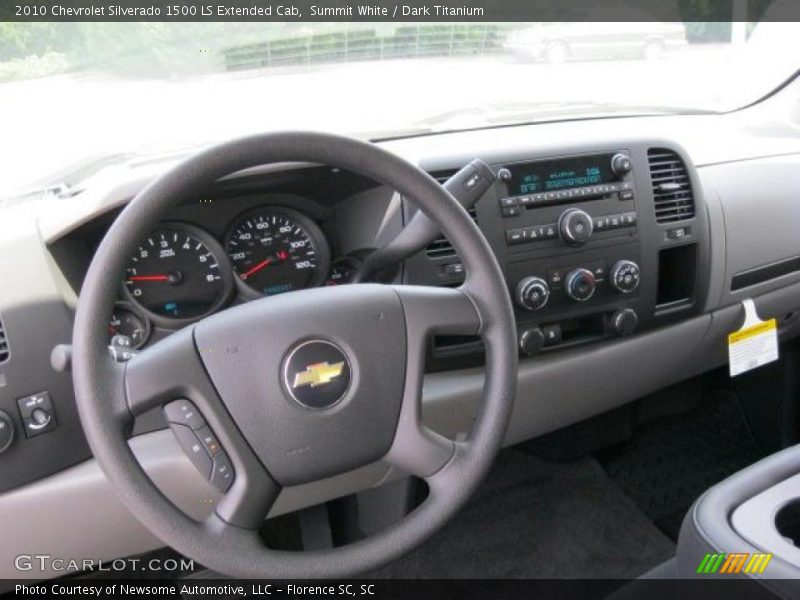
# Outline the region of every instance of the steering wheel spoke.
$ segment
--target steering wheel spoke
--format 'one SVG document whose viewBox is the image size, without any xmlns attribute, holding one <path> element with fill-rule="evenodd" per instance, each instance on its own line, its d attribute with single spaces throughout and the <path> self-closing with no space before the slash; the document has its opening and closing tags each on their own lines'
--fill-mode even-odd
<svg viewBox="0 0 800 600">
<path fill-rule="evenodd" d="M 225 522 L 244 528 L 255 528 L 263 522 L 280 489 L 250 448 L 225 408 L 203 366 L 194 342 L 193 327 L 187 327 L 163 340 L 134 357 L 126 366 L 124 378 L 129 412 L 135 417 L 158 407 L 165 407 L 165 417 L 187 453 L 203 471 L 211 470 L 208 476 L 212 483 L 226 490 L 216 509 L 216 515 Z"/>
<path fill-rule="evenodd" d="M 406 321 L 407 345 L 407 362 L 406 381 L 396 434 L 391 448 L 386 458 L 389 462 L 418 477 L 429 478 L 445 466 L 451 459 L 455 451 L 455 443 L 424 425 L 422 418 L 422 390 L 426 352 L 430 334 L 471 335 L 479 334 L 481 327 L 480 318 L 473 303 L 467 294 L 458 289 L 409 286 L 396 286 L 395 290 L 400 297 Z"/>
<path fill-rule="evenodd" d="M 210 381 L 203 368 L 193 340 L 193 327 L 186 327 L 138 353 L 125 364 L 124 381 L 127 405 L 131 414 L 136 417 L 179 398 L 214 398 L 216 394 Z"/>
</svg>

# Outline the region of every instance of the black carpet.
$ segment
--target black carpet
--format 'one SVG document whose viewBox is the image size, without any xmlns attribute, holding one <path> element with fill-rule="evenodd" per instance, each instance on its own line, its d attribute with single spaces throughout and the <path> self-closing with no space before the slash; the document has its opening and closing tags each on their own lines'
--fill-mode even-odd
<svg viewBox="0 0 800 600">
<path fill-rule="evenodd" d="M 710 487 L 735 472 L 759 460 L 762 456 L 750 431 L 737 397 L 730 391 L 723 390 L 707 394 L 695 409 L 684 414 L 659 418 L 640 427 L 630 441 L 599 456 L 601 462 L 612 479 L 659 528 L 675 540 L 684 515 L 695 499 Z"/>
<path fill-rule="evenodd" d="M 674 546 L 617 487 L 594 459 L 587 459 L 564 465 L 555 465 L 514 450 L 508 450 L 501 453 L 487 482 L 462 512 L 433 539 L 406 557 L 368 576 L 384 578 L 633 578 L 674 555 Z"/>
</svg>

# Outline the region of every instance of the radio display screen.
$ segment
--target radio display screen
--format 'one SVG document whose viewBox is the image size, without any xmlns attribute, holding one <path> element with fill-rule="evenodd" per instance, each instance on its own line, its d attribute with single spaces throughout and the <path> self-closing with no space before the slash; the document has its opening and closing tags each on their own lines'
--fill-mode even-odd
<svg viewBox="0 0 800 600">
<path fill-rule="evenodd" d="M 611 168 L 611 154 L 604 154 L 509 165 L 512 176 L 508 183 L 510 195 L 523 195 L 596 185 L 612 182 L 617 180 Z"/>
</svg>

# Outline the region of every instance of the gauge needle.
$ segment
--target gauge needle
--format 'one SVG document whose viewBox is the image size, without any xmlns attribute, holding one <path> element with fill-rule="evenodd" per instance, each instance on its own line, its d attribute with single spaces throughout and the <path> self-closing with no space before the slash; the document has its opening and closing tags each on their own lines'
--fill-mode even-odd
<svg viewBox="0 0 800 600">
<path fill-rule="evenodd" d="M 136 276 L 132 276 L 128 278 L 128 281 L 134 282 L 139 281 L 169 281 L 169 275 L 138 275 Z"/>
<path fill-rule="evenodd" d="M 272 263 L 271 259 L 266 259 L 252 267 L 247 271 L 240 276 L 242 280 L 244 280 L 267 266 Z"/>
</svg>

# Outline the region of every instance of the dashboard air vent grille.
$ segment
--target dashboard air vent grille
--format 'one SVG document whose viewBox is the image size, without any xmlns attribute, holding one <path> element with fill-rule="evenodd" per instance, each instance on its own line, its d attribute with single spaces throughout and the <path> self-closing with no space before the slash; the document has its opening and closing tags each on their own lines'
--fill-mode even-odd
<svg viewBox="0 0 800 600">
<path fill-rule="evenodd" d="M 456 256 L 456 252 L 449 240 L 443 234 L 428 245 L 425 251 L 426 256 L 432 259 L 448 258 Z M 450 171 L 442 171 L 429 174 L 442 185 L 458 170 Z M 468 209 L 468 213 L 476 224 L 478 222 L 476 210 L 474 206 Z"/>
<path fill-rule="evenodd" d="M 0 363 L 2 363 L 9 359 L 10 353 L 8 342 L 4 327 L 3 326 L 2 319 L 0 316 Z"/>
<path fill-rule="evenodd" d="M 692 218 L 694 214 L 694 202 L 689 174 L 683 160 L 672 150 L 657 148 L 648 149 L 648 158 L 653 189 L 656 220 L 659 223 L 667 223 Z"/>
</svg>

